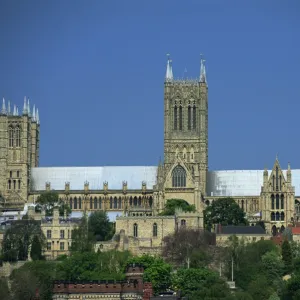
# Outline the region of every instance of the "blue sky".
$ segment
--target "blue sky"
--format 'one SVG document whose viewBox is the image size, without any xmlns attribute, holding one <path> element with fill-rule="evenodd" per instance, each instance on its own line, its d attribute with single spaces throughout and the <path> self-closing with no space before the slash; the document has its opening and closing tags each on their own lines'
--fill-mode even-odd
<svg viewBox="0 0 300 300">
<path fill-rule="evenodd" d="M 289 160 L 293 168 L 300 168 L 299 112 L 300 108 L 300 1 L 249 1 L 89 1 L 59 0 L 47 1 L 32 0 L 22 1 L 0 0 L 0 95 L 22 107 L 23 97 L 27 96 L 39 107 L 41 123 L 40 166 L 155 165 L 163 153 L 163 86 L 166 62 L 166 53 L 172 53 L 174 77 L 182 77 L 185 67 L 189 78 L 199 76 L 200 53 L 205 54 L 209 87 L 209 169 L 261 169 L 267 166 L 271 169 L 277 152 L 283 168 Z"/>
</svg>

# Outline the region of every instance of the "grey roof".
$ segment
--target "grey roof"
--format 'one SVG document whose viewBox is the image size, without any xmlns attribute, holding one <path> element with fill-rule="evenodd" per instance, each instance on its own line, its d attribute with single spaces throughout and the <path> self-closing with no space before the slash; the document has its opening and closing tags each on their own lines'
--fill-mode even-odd
<svg viewBox="0 0 300 300">
<path fill-rule="evenodd" d="M 121 190 L 123 181 L 127 181 L 128 189 L 141 189 L 143 180 L 145 181 L 148 189 L 152 189 L 156 182 L 157 166 L 109 166 L 105 167 L 44 167 L 32 168 L 32 176 L 35 190 L 40 191 L 45 189 L 45 182 L 51 182 L 51 189 L 58 190 L 64 190 L 65 186 L 65 182 L 70 182 L 70 190 L 83 190 L 85 181 L 89 181 L 89 189 L 94 190 L 103 189 L 103 182 L 107 181 L 109 189 Z M 207 181 L 207 196 L 259 196 L 263 182 L 263 170 L 225 170 L 221 171 L 209 171 Z M 294 169 L 292 172 L 292 183 L 295 187 L 295 194 L 300 196 L 300 169 Z M 286 170 L 283 170 L 284 174 L 286 174 Z"/>
<path fill-rule="evenodd" d="M 265 234 L 265 230 L 260 226 L 221 226 L 220 230 L 220 234 Z"/>
</svg>

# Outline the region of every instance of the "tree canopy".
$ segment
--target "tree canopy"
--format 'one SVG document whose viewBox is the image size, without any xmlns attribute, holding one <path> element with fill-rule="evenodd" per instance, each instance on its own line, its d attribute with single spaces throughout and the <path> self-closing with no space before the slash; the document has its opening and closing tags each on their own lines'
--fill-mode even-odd
<svg viewBox="0 0 300 300">
<path fill-rule="evenodd" d="M 227 198 L 221 198 L 213 201 L 211 205 L 206 207 L 204 211 L 204 220 L 205 226 L 209 231 L 215 224 L 230 225 L 239 225 L 243 224 L 244 225 L 248 224 L 247 220 L 246 220 L 244 212 L 235 201 L 235 200 L 229 197 Z"/>
<path fill-rule="evenodd" d="M 38 198 L 37 198 L 35 210 L 38 211 L 42 211 L 42 210 L 46 212 L 46 216 L 52 216 L 54 207 L 58 207 L 60 216 L 63 216 L 65 212 L 68 216 L 71 212 L 71 209 L 68 204 L 66 204 L 63 200 L 59 199 L 58 193 L 53 191 L 47 191 L 42 193 L 41 194 Z"/>
<path fill-rule="evenodd" d="M 175 214 L 176 210 L 176 209 L 180 209 L 184 212 L 195 212 L 196 210 L 194 205 L 190 205 L 187 201 L 180 199 L 170 199 L 166 202 L 164 210 L 160 213 L 160 215 L 165 216 L 170 216 Z"/>
<path fill-rule="evenodd" d="M 96 241 L 105 241 L 109 240 L 113 237 L 114 233 L 114 228 L 113 223 L 110 222 L 106 212 L 104 211 L 97 211 L 91 213 L 88 219 L 88 228 L 89 232 L 93 235 Z"/>
</svg>

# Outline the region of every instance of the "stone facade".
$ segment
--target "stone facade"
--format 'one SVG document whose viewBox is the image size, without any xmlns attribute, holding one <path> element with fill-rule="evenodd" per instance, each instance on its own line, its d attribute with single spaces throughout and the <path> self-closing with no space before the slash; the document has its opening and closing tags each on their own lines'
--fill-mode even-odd
<svg viewBox="0 0 300 300">
<path fill-rule="evenodd" d="M 24 99 L 24 105 L 23 114 L 20 116 L 15 105 L 13 113 L 10 110 L 10 104 L 8 104 L 7 110 L 4 98 L 0 117 L 0 192 L 4 200 L 0 205 L 6 209 L 23 209 L 25 203 L 27 202 L 30 191 L 31 184 L 31 178 L 30 174 L 31 168 L 38 166 L 39 160 L 39 136 L 40 130 L 39 119 L 34 107 L 32 115 L 30 112 L 29 100 Z"/>
</svg>

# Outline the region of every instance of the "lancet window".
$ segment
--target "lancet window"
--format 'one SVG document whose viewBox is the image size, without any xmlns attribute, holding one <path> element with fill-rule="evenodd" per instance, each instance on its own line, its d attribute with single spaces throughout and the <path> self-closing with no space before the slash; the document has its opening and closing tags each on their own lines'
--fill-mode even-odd
<svg viewBox="0 0 300 300">
<path fill-rule="evenodd" d="M 16 140 L 15 145 L 16 147 L 20 147 L 20 128 L 18 125 L 15 129 L 15 142 Z"/>
<path fill-rule="evenodd" d="M 14 131 L 12 126 L 10 126 L 8 131 L 9 133 L 9 147 L 13 147 L 14 145 Z"/>
<path fill-rule="evenodd" d="M 174 130 L 177 130 L 177 126 L 178 126 L 177 122 L 178 112 L 177 114 L 178 109 L 176 105 L 175 104 L 174 111 Z"/>
<path fill-rule="evenodd" d="M 190 106 L 188 106 L 188 130 L 191 130 L 192 122 L 191 117 L 192 119 L 192 110 Z"/>
<path fill-rule="evenodd" d="M 180 106 L 179 109 L 179 130 L 182 130 L 183 128 L 183 117 L 182 110 L 182 106 Z"/>
<path fill-rule="evenodd" d="M 194 131 L 196 128 L 196 114 L 197 116 L 196 111 L 196 106 L 194 106 L 193 109 L 193 127 Z"/>
<path fill-rule="evenodd" d="M 134 237 L 138 237 L 138 225 L 135 223 L 133 226 L 133 233 Z"/>
<path fill-rule="evenodd" d="M 153 237 L 157 237 L 157 225 L 155 222 L 153 225 Z"/>
<path fill-rule="evenodd" d="M 175 187 L 185 187 L 186 185 L 186 172 L 184 168 L 181 166 L 179 165 L 175 167 L 172 172 L 172 186 Z"/>
</svg>

